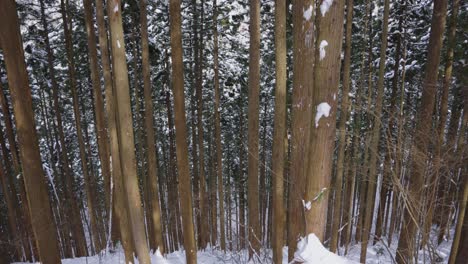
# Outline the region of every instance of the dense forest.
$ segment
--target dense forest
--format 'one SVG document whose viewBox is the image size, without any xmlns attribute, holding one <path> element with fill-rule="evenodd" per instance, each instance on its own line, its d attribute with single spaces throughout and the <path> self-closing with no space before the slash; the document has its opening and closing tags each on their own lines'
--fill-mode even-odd
<svg viewBox="0 0 468 264">
<path fill-rule="evenodd" d="M 154 263 L 396 263 L 400 264 L 433 263 L 465 264 L 468 258 L 468 39 L 468 2 L 457 0 L 43 0 L 0 0 L 0 263 Z"/>
</svg>

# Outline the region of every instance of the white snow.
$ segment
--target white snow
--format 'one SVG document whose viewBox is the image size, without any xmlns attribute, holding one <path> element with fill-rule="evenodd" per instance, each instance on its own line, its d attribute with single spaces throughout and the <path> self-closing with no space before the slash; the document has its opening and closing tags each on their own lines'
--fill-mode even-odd
<svg viewBox="0 0 468 264">
<path fill-rule="evenodd" d="M 297 250 L 294 255 L 294 261 L 306 264 L 351 264 L 356 262 L 351 261 L 337 255 L 327 250 L 322 244 L 315 234 L 311 233 L 307 237 L 303 238 L 298 242 L 297 246 Z"/>
<path fill-rule="evenodd" d="M 114 13 L 117 13 L 119 11 L 119 7 L 118 4 L 116 4 L 113 10 Z"/>
<path fill-rule="evenodd" d="M 322 5 L 321 3 L 320 8 L 322 16 L 326 16 L 325 15 L 329 10 L 333 3 L 333 0 L 323 0 Z"/>
<path fill-rule="evenodd" d="M 299 258 L 303 259 L 305 264 L 311 263 L 316 264 L 355 264 L 359 263 L 361 248 L 361 243 L 351 243 L 346 256 L 342 257 L 328 251 L 314 234 L 310 234 L 306 237 L 301 239 L 298 244 L 298 249 L 294 255 L 295 259 Z M 221 251 L 209 245 L 206 250 L 197 252 L 197 259 L 199 264 L 209 264 L 220 263 L 231 264 L 248 263 L 248 250 Z M 392 245 L 388 245 L 388 240 L 385 238 L 374 245 L 370 243 L 368 244 L 366 264 L 393 264 L 398 243 L 398 234 L 393 234 Z M 119 246 L 114 252 L 104 251 L 97 255 L 86 257 L 62 260 L 62 264 L 123 264 L 125 258 L 122 248 Z M 185 251 L 181 250 L 167 254 L 163 256 L 158 249 L 151 256 L 151 263 L 170 264 L 185 264 Z M 430 249 L 436 254 L 442 258 L 441 264 L 447 263 L 450 252 L 455 228 L 450 229 L 450 241 L 443 241 L 438 247 Z M 418 251 L 418 264 L 431 263 L 430 255 L 426 246 L 425 248 Z M 262 248 L 259 254 L 263 261 L 255 263 L 273 263 L 271 260 L 271 249 Z M 283 259 L 282 264 L 288 264 L 288 248 L 283 246 Z M 431 231 L 431 238 L 437 237 L 437 228 L 434 226 Z M 344 251 L 344 246 L 338 249 L 340 256 Z M 133 263 L 139 263 L 137 259 Z M 29 264 L 27 263 L 16 263 L 19 264 Z"/>
<path fill-rule="evenodd" d="M 325 48 L 328 46 L 328 42 L 326 40 L 322 40 L 319 47 L 320 57 L 320 61 L 322 61 L 326 56 L 326 52 Z"/>
<path fill-rule="evenodd" d="M 330 113 L 331 107 L 327 102 L 321 102 L 317 107 L 317 112 L 315 118 L 315 123 L 316 129 L 319 125 L 319 122 L 322 117 L 322 116 L 329 117 Z"/>
<path fill-rule="evenodd" d="M 121 48 L 120 42 L 121 41 L 117 40 L 117 44 L 118 48 Z"/>
<path fill-rule="evenodd" d="M 311 4 L 307 10 L 304 10 L 303 15 L 305 20 L 308 21 L 310 20 L 312 16 L 313 7 Z"/>
</svg>

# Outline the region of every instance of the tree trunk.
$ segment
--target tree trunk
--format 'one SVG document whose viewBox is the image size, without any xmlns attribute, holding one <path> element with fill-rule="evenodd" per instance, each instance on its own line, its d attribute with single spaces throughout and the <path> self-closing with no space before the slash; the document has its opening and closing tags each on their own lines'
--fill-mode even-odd
<svg viewBox="0 0 468 264">
<path fill-rule="evenodd" d="M 284 178 L 285 156 L 287 150 L 285 148 L 286 120 L 287 74 L 286 70 L 287 68 L 286 62 L 287 54 L 286 31 L 286 18 L 287 8 L 285 0 L 276 0 L 275 5 L 275 75 L 276 79 L 275 96 L 274 130 L 273 135 L 272 172 L 272 204 L 273 216 L 272 237 L 273 263 L 277 264 L 281 264 L 283 259 L 282 252 L 284 243 L 285 225 L 284 221 L 285 217 L 284 198 Z"/>
<path fill-rule="evenodd" d="M 382 34 L 381 41 L 379 67 L 379 75 L 377 85 L 377 96 L 375 106 L 375 113 L 371 137 L 370 153 L 369 170 L 368 175 L 367 173 L 368 182 L 364 223 L 363 228 L 360 262 L 366 262 L 367 247 L 372 226 L 372 222 L 373 216 L 376 190 L 378 177 L 377 172 L 377 162 L 379 154 L 380 130 L 382 117 L 382 109 L 384 93 L 384 83 L 387 45 L 389 13 L 390 5 L 389 0 L 385 0 Z"/>
<path fill-rule="evenodd" d="M 336 103 L 337 94 L 340 78 L 340 72 L 341 62 L 340 58 L 342 43 L 344 15 L 344 1 L 335 1 L 331 6 L 327 13 L 322 10 L 317 19 L 318 23 L 317 43 L 319 43 L 319 52 L 316 53 L 314 75 L 314 82 L 312 96 L 312 113 L 315 114 L 315 122 L 310 125 L 310 139 L 308 159 L 308 172 L 306 180 L 306 191 L 304 197 L 305 205 L 306 234 L 315 233 L 320 240 L 324 241 L 324 236 L 328 206 L 328 199 L 332 169 L 336 123 L 337 101 Z"/>
<path fill-rule="evenodd" d="M 293 258 L 297 247 L 297 240 L 307 235 L 305 232 L 305 214 L 303 199 L 304 201 L 306 179 L 308 172 L 308 165 L 309 143 L 311 123 L 311 103 L 314 79 L 315 39 L 313 10 L 317 4 L 315 0 L 301 0 L 293 2 L 292 12 L 293 14 L 293 81 L 292 104 L 291 114 L 292 116 L 291 127 L 292 131 L 291 140 L 291 155 L 290 160 L 291 164 L 289 177 L 288 216 L 288 245 L 289 251 L 288 256 L 290 262 Z M 311 12 L 310 16 L 304 18 L 304 11 Z"/>
<path fill-rule="evenodd" d="M 335 186 L 333 187 L 335 192 L 335 203 L 333 208 L 334 214 L 332 226 L 330 248 L 330 252 L 336 252 L 338 246 L 338 242 L 340 225 L 341 200 L 342 194 L 342 188 L 344 169 L 345 149 L 347 140 L 346 133 L 346 123 L 348 119 L 349 103 L 350 74 L 351 58 L 352 23 L 353 13 L 353 0 L 347 0 L 346 7 L 347 12 L 346 17 L 345 49 L 343 71 L 343 87 L 342 91 L 341 114 L 338 126 L 339 140 L 337 164 L 337 169 Z M 349 180 L 349 182 L 354 182 L 353 180 Z M 343 209 L 343 218 L 345 213 Z"/>
<path fill-rule="evenodd" d="M 73 52 L 72 35 L 69 26 L 71 20 L 68 16 L 68 8 L 67 4 L 63 4 L 61 10 L 63 19 L 63 23 L 65 35 L 65 41 L 68 66 L 68 76 L 70 79 L 70 85 L 73 101 L 73 111 L 75 118 L 75 123 L 78 139 L 78 143 L 80 154 L 81 165 L 85 186 L 88 212 L 91 224 L 92 233 L 98 234 L 97 221 L 95 206 L 93 198 L 95 194 L 91 185 L 91 179 L 89 173 L 87 161 L 86 149 L 83 136 L 83 132 L 81 126 L 81 116 L 78 98 L 78 94 L 76 89 L 75 62 L 73 58 Z M 98 239 L 94 239 L 93 243 L 95 248 L 101 248 L 100 242 Z M 93 238 L 97 238 L 96 234 Z"/>
<path fill-rule="evenodd" d="M 96 0 L 96 18 L 98 29 L 99 44 L 101 55 L 105 93 L 106 100 L 107 126 L 106 128 L 109 136 L 109 143 L 107 144 L 109 157 L 109 171 L 110 181 L 116 181 L 111 177 L 115 178 L 113 166 L 111 163 L 112 158 L 111 154 L 112 150 L 110 145 L 112 140 L 110 139 L 111 129 L 111 122 L 115 128 L 115 118 L 114 107 L 113 97 L 113 91 L 112 74 L 110 64 L 107 29 L 104 18 L 104 9 L 102 0 Z M 110 195 L 110 190 L 111 186 L 108 186 L 109 190 L 109 194 L 106 198 L 106 209 L 108 213 L 112 212 L 112 215 L 109 215 L 113 220 L 108 224 L 112 225 L 111 230 L 112 233 L 109 241 L 116 241 L 117 237 L 120 232 L 118 225 L 119 225 L 119 221 L 116 210 L 112 210 L 115 206 L 111 206 L 111 200 L 116 200 L 116 191 L 112 192 L 112 198 Z"/>
<path fill-rule="evenodd" d="M 140 16 L 142 44 L 142 57 L 143 79 L 144 92 L 145 112 L 145 125 L 147 145 L 147 150 L 148 174 L 151 202 L 151 216 L 155 241 L 154 248 L 151 249 L 155 251 L 158 249 L 162 254 L 164 251 L 161 222 L 161 210 L 159 200 L 159 189 L 158 184 L 159 180 L 158 161 L 156 158 L 156 140 L 154 128 L 153 106 L 151 80 L 149 53 L 147 13 L 146 8 L 146 0 L 140 0 Z"/>
<path fill-rule="evenodd" d="M 226 248 L 224 207 L 223 172 L 222 156 L 221 135 L 220 112 L 220 96 L 219 73 L 218 50 L 218 36 L 217 23 L 218 16 L 217 5 L 217 1 L 213 0 L 213 39 L 214 45 L 213 49 L 214 71 L 214 80 L 215 104 L 214 102 L 215 110 L 214 108 L 215 116 L 215 132 L 216 146 L 217 168 L 218 194 L 219 203 L 220 225 L 220 238 L 221 250 L 225 250 Z"/>
<path fill-rule="evenodd" d="M 109 209 L 110 193 L 110 179 L 109 150 L 107 130 L 106 117 L 104 110 L 104 102 L 101 90 L 100 83 L 98 62 L 96 40 L 96 36 L 94 30 L 93 15 L 92 4 L 90 0 L 83 0 L 84 2 L 86 28 L 88 37 L 88 49 L 90 64 L 90 69 L 93 88 L 94 109 L 96 120 L 96 124 L 98 149 L 102 172 L 104 180 L 105 190 L 106 209 Z M 106 38 L 100 42 L 107 42 Z M 100 10 L 100 7 L 96 8 Z M 101 48 L 102 50 L 102 43 Z"/>
<path fill-rule="evenodd" d="M 140 263 L 149 264 L 150 260 L 144 225 L 144 219 L 138 183 L 136 162 L 135 157 L 135 150 L 133 126 L 133 120 L 131 110 L 127 64 L 126 60 L 125 47 L 122 23 L 121 8 L 121 0 L 114 0 L 108 2 L 107 8 L 109 16 L 109 22 L 111 34 L 111 42 L 113 62 L 116 105 L 116 109 L 118 114 L 118 137 L 123 180 L 126 191 L 126 196 L 128 204 L 128 210 L 129 220 L 135 248 Z"/>
<path fill-rule="evenodd" d="M 52 211 L 49 202 L 48 191 L 42 166 L 37 134 L 35 127 L 34 112 L 33 114 L 31 93 L 27 74 L 18 18 L 16 11 L 16 5 L 14 1 L 9 0 L 0 2 L 0 44 L 2 48 L 8 76 L 9 86 L 11 94 L 16 123 L 20 156 L 23 167 L 24 182 L 27 192 L 27 200 L 29 204 L 30 214 L 37 245 L 39 252 L 39 258 L 44 263 L 61 263 L 59 249 L 56 237 L 56 227 L 52 215 Z"/>
<path fill-rule="evenodd" d="M 249 63 L 248 92 L 248 179 L 248 230 L 250 247 L 249 248 L 249 260 L 255 255 L 259 254 L 261 243 L 261 231 L 259 215 L 259 191 L 258 187 L 259 175 L 259 162 L 259 107 L 260 73 L 260 0 L 250 0 L 250 32 Z"/>
<path fill-rule="evenodd" d="M 411 151 L 412 155 L 411 170 L 412 174 L 409 180 L 408 195 L 408 200 L 405 204 L 402 229 L 398 245 L 396 259 L 398 263 L 404 263 L 411 262 L 414 256 L 415 244 L 414 240 L 417 230 L 418 221 L 420 213 L 422 193 L 422 186 L 424 186 L 424 174 L 427 155 L 427 150 L 431 128 L 432 115 L 434 107 L 437 86 L 438 70 L 442 45 L 442 39 L 445 28 L 446 15 L 447 11 L 447 0 L 435 0 L 428 49 L 428 61 L 426 65 L 425 76 L 423 83 L 423 90 L 419 114 L 416 125 L 414 141 Z"/>
<path fill-rule="evenodd" d="M 177 165 L 179 176 L 179 190 L 181 198 L 181 205 L 183 226 L 184 242 L 184 246 L 186 253 L 186 260 L 188 264 L 197 263 L 196 256 L 197 251 L 194 236 L 193 213 L 192 209 L 191 184 L 188 157 L 187 134 L 184 99 L 185 101 L 184 90 L 184 78 L 182 41 L 181 28 L 181 12 L 180 14 L 181 5 L 180 0 L 174 0 L 170 2 L 170 34 L 172 54 L 172 82 L 174 97 L 175 123 L 176 133 L 176 139 Z"/>
</svg>

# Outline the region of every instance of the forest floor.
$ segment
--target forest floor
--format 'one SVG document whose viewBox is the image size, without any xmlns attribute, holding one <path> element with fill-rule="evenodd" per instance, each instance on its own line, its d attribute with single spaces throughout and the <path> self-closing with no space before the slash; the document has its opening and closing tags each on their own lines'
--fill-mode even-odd
<svg viewBox="0 0 468 264">
<path fill-rule="evenodd" d="M 330 252 L 322 246 L 313 236 L 306 244 L 298 245 L 302 248 L 300 256 L 308 263 L 319 264 L 348 264 L 359 263 L 361 245 L 357 244 L 351 245 L 346 256 L 341 257 Z M 248 250 L 224 252 L 210 247 L 205 250 L 197 253 L 198 264 L 214 264 L 218 263 L 237 264 L 248 263 Z M 398 238 L 394 236 L 392 245 L 389 246 L 382 242 L 379 242 L 374 245 L 369 245 L 367 251 L 367 264 L 380 264 L 395 263 L 394 258 L 398 242 Z M 438 247 L 436 243 L 433 243 L 431 249 L 427 247 L 419 251 L 418 264 L 439 263 L 447 263 L 450 254 L 452 239 L 450 239 L 442 242 Z M 125 263 L 124 254 L 121 248 L 112 253 L 104 253 L 89 257 L 84 257 L 72 259 L 64 259 L 62 264 L 121 264 Z M 151 254 L 151 263 L 158 264 L 186 264 L 184 251 L 177 251 L 163 256 L 158 252 Z M 255 262 L 260 264 L 272 264 L 271 255 L 271 249 L 264 249 L 259 256 L 260 261 Z M 283 264 L 287 264 L 287 247 L 283 248 Z M 345 248 L 339 248 L 339 255 L 343 254 Z M 450 238 L 454 238 L 452 229 Z M 438 256 L 431 261 L 431 256 Z M 135 259 L 135 264 L 139 261 Z M 27 264 L 25 263 L 15 263 L 18 264 Z"/>
</svg>

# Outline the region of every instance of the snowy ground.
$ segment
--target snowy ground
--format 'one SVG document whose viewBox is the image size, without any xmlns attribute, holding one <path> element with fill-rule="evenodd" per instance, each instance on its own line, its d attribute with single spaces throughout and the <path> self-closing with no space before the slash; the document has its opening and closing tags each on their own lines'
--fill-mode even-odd
<svg viewBox="0 0 468 264">
<path fill-rule="evenodd" d="M 360 252 L 361 248 L 360 244 L 355 244 L 350 246 L 348 254 L 344 257 L 339 256 L 329 252 L 318 240 L 314 235 L 309 235 L 306 241 L 301 241 L 298 245 L 299 249 L 295 256 L 300 261 L 306 261 L 303 263 L 324 264 L 352 264 L 359 263 Z M 247 263 L 248 252 L 245 250 L 238 252 L 223 252 L 216 249 L 208 248 L 207 250 L 197 252 L 198 264 L 214 264 L 218 263 L 237 264 Z M 367 252 L 367 264 L 378 264 L 395 263 L 394 258 L 397 245 L 397 237 L 394 237 L 392 245 L 390 247 L 384 243 L 380 242 L 375 245 L 369 245 Z M 125 264 L 123 251 L 121 249 L 113 253 L 105 253 L 94 256 L 63 260 L 63 264 Z M 422 264 L 429 263 L 447 263 L 450 252 L 452 240 L 444 241 L 438 248 L 433 247 L 431 252 L 437 254 L 438 258 L 431 260 L 428 248 L 423 249 L 419 253 L 418 263 Z M 185 255 L 183 251 L 178 251 L 169 254 L 163 257 L 158 252 L 151 255 L 151 262 L 155 264 L 185 264 Z M 271 256 L 271 250 L 263 250 L 255 263 L 262 264 L 272 263 Z M 287 264 L 287 248 L 283 248 L 283 264 Z M 340 248 L 339 255 L 343 254 L 345 248 Z M 135 260 L 134 264 L 138 264 L 138 260 Z M 24 263 L 15 263 L 18 264 L 26 264 Z"/>
</svg>

